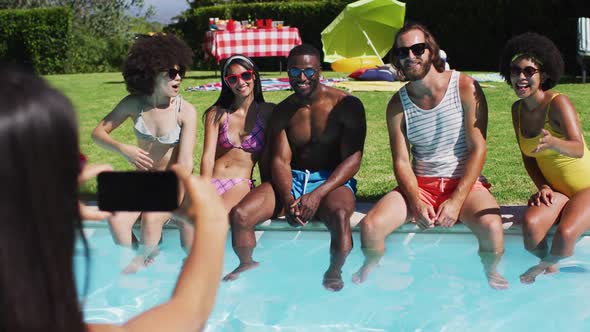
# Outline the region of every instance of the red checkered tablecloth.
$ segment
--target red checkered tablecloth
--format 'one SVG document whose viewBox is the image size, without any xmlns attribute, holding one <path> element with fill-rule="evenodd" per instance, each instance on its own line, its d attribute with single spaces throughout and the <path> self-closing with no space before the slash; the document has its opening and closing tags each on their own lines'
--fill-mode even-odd
<svg viewBox="0 0 590 332">
<path fill-rule="evenodd" d="M 254 29 L 247 29 L 233 32 L 225 31 L 207 31 L 204 40 L 203 47 L 206 57 L 214 57 L 218 63 L 234 54 L 242 54 L 251 57 L 256 57 L 279 56 L 287 57 L 289 52 L 293 47 L 302 44 L 298 29 L 293 27 L 288 28 Z"/>
</svg>

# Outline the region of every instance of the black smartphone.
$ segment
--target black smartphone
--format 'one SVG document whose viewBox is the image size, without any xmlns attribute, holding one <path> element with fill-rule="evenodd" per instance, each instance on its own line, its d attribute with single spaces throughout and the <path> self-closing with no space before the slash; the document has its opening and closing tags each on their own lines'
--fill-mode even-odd
<svg viewBox="0 0 590 332">
<path fill-rule="evenodd" d="M 169 211 L 175 210 L 178 206 L 178 180 L 176 174 L 171 171 L 145 172 L 134 171 L 127 172 L 103 172 L 97 175 L 98 193 L 98 206 L 100 210 L 107 211 L 139 211 L 146 212 Z"/>
</svg>

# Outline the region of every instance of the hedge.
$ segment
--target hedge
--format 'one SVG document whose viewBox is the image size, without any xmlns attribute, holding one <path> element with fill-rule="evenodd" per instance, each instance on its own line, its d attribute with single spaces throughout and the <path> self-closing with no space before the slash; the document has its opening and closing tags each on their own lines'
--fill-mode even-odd
<svg viewBox="0 0 590 332">
<path fill-rule="evenodd" d="M 561 51 L 566 65 L 566 72 L 577 73 L 576 56 L 577 18 L 590 16 L 590 0 L 580 0 L 462 0 L 447 1 L 439 0 L 406 0 L 406 21 L 417 21 L 428 26 L 446 52 L 452 67 L 464 70 L 498 70 L 498 62 L 505 42 L 512 36 L 529 31 L 542 34 L 553 40 Z"/>
<path fill-rule="evenodd" d="M 406 22 L 415 21 L 425 24 L 433 33 L 447 54 L 452 67 L 462 70 L 497 70 L 499 57 L 504 44 L 513 35 L 528 31 L 538 32 L 551 38 L 561 50 L 566 63 L 566 70 L 571 73 L 577 72 L 575 57 L 576 49 L 576 25 L 577 17 L 590 16 L 590 0 L 454 0 L 402 0 L 406 5 Z M 195 51 L 197 64 L 204 58 L 201 46 L 209 17 L 230 18 L 241 20 L 252 18 L 271 18 L 284 21 L 286 25 L 298 27 L 303 41 L 322 49 L 320 33 L 339 13 L 349 1 L 326 1 L 257 3 L 247 4 L 230 4 L 196 8 L 183 13 L 178 23 L 170 27 L 180 32 Z"/>
<path fill-rule="evenodd" d="M 52 8 L 0 10 L 0 59 L 6 62 L 22 64 L 31 67 L 37 72 L 41 74 L 63 73 L 67 61 L 68 45 L 71 35 L 72 15 L 69 9 L 60 7 Z"/>
</svg>

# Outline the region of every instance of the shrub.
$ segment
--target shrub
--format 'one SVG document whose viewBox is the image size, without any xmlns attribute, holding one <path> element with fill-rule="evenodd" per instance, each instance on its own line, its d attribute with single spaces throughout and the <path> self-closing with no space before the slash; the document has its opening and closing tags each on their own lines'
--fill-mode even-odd
<svg viewBox="0 0 590 332">
<path fill-rule="evenodd" d="M 71 12 L 67 8 L 57 7 L 51 8 L 7 10 L 0 10 L 0 57 L 3 61 L 22 64 L 30 67 L 40 74 L 63 73 L 65 69 L 71 32 L 72 18 Z"/>
<path fill-rule="evenodd" d="M 450 64 L 457 69 L 497 71 L 500 54 L 506 41 L 513 35 L 529 31 L 540 33 L 552 39 L 562 51 L 568 72 L 576 72 L 576 17 L 590 17 L 590 7 L 587 0 L 549 0 L 545 1 L 531 0 L 512 1 L 508 0 L 400 0 L 406 3 L 406 21 L 415 21 L 425 24 L 433 33 L 447 53 Z M 203 56 L 201 46 L 209 17 L 232 18 L 238 20 L 243 20 L 249 18 L 271 18 L 284 21 L 286 25 L 298 27 L 303 41 L 322 49 L 320 32 L 336 17 L 349 1 L 342 0 L 323 1 L 240 3 L 200 7 L 194 7 L 181 15 L 178 23 L 169 27 L 180 32 L 194 49 L 196 57 L 195 63 L 202 62 Z"/>
<path fill-rule="evenodd" d="M 440 0 L 404 0 L 407 4 L 406 21 L 412 20 L 425 24 L 433 33 L 447 53 L 451 66 L 458 69 L 498 71 L 499 58 L 505 43 L 511 36 L 529 31 L 545 35 L 554 41 L 561 50 L 569 72 L 575 72 L 576 32 L 576 17 L 590 15 L 590 7 L 582 0 L 561 1 L 555 0 L 546 1 L 528 0 L 513 1 L 503 0 L 458 0 L 451 2 Z"/>
<path fill-rule="evenodd" d="M 101 72 L 106 72 L 119 71 L 126 55 L 127 50 L 131 42 L 131 38 L 125 38 L 120 36 L 104 37 L 100 37 L 87 32 L 84 28 L 80 28 L 73 31 L 71 46 L 68 55 L 68 59 L 66 69 L 66 73 Z"/>
</svg>

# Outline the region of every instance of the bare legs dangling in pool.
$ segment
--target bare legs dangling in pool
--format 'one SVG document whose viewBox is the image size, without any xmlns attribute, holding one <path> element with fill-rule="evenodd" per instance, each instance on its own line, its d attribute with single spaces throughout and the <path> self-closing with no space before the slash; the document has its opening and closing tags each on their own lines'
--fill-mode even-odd
<svg viewBox="0 0 590 332">
<path fill-rule="evenodd" d="M 254 229 L 255 225 L 272 217 L 275 213 L 277 199 L 270 183 L 266 182 L 255 188 L 242 199 L 242 201 L 231 210 L 229 216 L 231 226 L 232 242 L 233 249 L 240 261 L 238 267 L 224 277 L 223 281 L 230 281 L 238 279 L 241 272 L 257 267 L 260 264 L 252 259 L 252 254 L 256 245 L 256 241 Z"/>
<path fill-rule="evenodd" d="M 252 254 L 256 245 L 256 239 L 254 229 L 255 225 L 276 215 L 279 208 L 276 204 L 278 200 L 270 183 L 263 183 L 248 194 L 230 213 L 230 218 L 233 248 L 240 261 L 238 266 L 224 277 L 223 281 L 230 281 L 238 279 L 241 273 L 257 267 L 259 263 L 253 260 Z M 342 267 L 348 254 L 352 248 L 352 237 L 350 227 L 350 218 L 353 212 L 354 198 L 350 189 L 345 187 L 340 187 L 327 195 L 321 203 L 317 214 L 319 218 L 323 220 L 331 235 L 330 256 L 330 265 L 324 274 L 322 282 L 325 288 L 329 290 L 338 291 L 342 289 L 343 285 L 341 274 Z"/>
<path fill-rule="evenodd" d="M 354 197 L 352 192 L 348 187 L 341 186 L 328 194 L 321 203 L 318 210 L 318 215 L 330 232 L 331 237 L 330 254 L 330 264 L 323 278 L 323 286 L 328 290 L 337 291 L 341 290 L 344 286 L 341 275 L 343 265 L 353 246 L 352 235 L 350 225 L 350 218 L 353 214 L 354 202 Z"/>
<path fill-rule="evenodd" d="M 504 250 L 503 229 L 499 206 L 494 198 L 488 190 L 475 190 L 468 194 L 460 213 L 460 219 L 465 225 L 469 227 L 478 240 L 479 246 L 479 253 L 486 277 L 490 286 L 495 289 L 505 289 L 509 287 L 509 283 L 502 275 L 497 272 L 497 266 L 503 256 Z"/>
<path fill-rule="evenodd" d="M 365 259 L 363 264 L 356 273 L 353 274 L 352 281 L 357 284 L 362 283 L 366 280 L 369 274 L 378 264 L 385 251 L 385 240 L 386 236 L 405 223 L 409 215 L 405 203 L 403 196 L 397 191 L 392 191 L 379 200 L 372 209 L 368 212 L 366 217 L 360 222 L 361 230 L 361 246 Z M 392 209 L 391 206 L 404 206 L 404 209 Z"/>
<path fill-rule="evenodd" d="M 523 225 L 523 239 L 527 250 L 541 259 L 540 263 L 526 270 L 520 277 L 521 282 L 528 284 L 533 283 L 539 274 L 557 272 L 557 265 L 560 260 L 573 255 L 576 241 L 586 230 L 590 229 L 590 211 L 587 207 L 590 200 L 590 189 L 586 189 L 577 193 L 569 200 L 565 195 L 555 192 L 552 204 L 548 205 L 529 206 L 525 215 Z M 559 217 L 560 220 L 549 251 L 547 244 L 547 232 Z"/>
<path fill-rule="evenodd" d="M 508 281 L 497 272 L 497 266 L 503 254 L 503 230 L 498 206 L 491 194 L 485 190 L 476 190 L 468 194 L 460 213 L 460 220 L 468 226 L 477 238 L 479 243 L 479 253 L 486 277 L 490 286 L 495 289 L 504 289 L 508 287 Z M 358 283 L 364 282 L 372 270 L 378 263 L 385 251 L 385 237 L 405 223 L 411 217 L 404 197 L 397 191 L 392 191 L 379 201 L 361 222 L 361 237 L 363 252 L 365 256 L 365 260 L 362 266 L 352 277 L 353 282 Z"/>
</svg>

